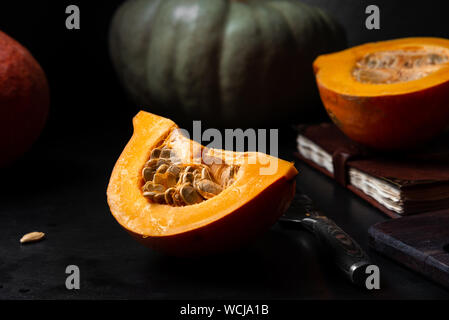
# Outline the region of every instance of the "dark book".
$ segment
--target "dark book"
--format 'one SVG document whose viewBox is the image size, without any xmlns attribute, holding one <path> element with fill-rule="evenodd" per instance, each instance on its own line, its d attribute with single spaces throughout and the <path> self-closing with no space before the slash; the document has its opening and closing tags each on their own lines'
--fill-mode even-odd
<svg viewBox="0 0 449 320">
<path fill-rule="evenodd" d="M 391 153 L 378 153 L 364 148 L 349 140 L 335 125 L 328 123 L 301 128 L 297 139 L 298 153 L 299 158 L 337 181 L 390 216 L 394 217 L 449 208 L 449 135 L 445 135 L 430 145 L 412 151 Z"/>
</svg>

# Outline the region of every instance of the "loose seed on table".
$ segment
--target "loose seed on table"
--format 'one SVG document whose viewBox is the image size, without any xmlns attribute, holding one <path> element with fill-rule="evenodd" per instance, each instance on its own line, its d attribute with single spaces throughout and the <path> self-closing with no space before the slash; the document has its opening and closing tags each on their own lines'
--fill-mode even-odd
<svg viewBox="0 0 449 320">
<path fill-rule="evenodd" d="M 45 233 L 41 232 L 31 232 L 26 234 L 20 239 L 20 243 L 26 243 L 39 241 L 45 237 Z"/>
</svg>

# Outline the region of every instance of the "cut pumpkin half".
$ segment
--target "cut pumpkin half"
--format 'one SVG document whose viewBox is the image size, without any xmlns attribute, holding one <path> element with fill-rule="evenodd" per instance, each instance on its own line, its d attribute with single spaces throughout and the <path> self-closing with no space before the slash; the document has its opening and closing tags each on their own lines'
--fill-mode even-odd
<svg viewBox="0 0 449 320">
<path fill-rule="evenodd" d="M 236 152 L 207 148 L 187 138 L 173 121 L 150 113 L 141 111 L 134 118 L 134 133 L 114 167 L 107 191 L 108 204 L 114 217 L 132 236 L 145 245 L 175 255 L 202 254 L 225 250 L 243 243 L 270 227 L 289 206 L 295 191 L 295 178 L 297 171 L 292 163 L 259 152 Z"/>
<path fill-rule="evenodd" d="M 355 141 L 377 149 L 400 149 L 412 147 L 427 141 L 441 132 L 449 124 L 449 39 L 430 38 L 406 38 L 366 44 L 354 47 L 340 52 L 319 56 L 314 63 L 314 69 L 321 98 L 330 117 L 343 132 Z"/>
</svg>

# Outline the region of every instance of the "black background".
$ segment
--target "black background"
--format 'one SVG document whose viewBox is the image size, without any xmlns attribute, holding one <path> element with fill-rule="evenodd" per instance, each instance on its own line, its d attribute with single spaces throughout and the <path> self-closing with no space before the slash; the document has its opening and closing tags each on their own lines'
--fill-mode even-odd
<svg viewBox="0 0 449 320">
<path fill-rule="evenodd" d="M 241 251 L 228 255 L 197 260 L 178 260 L 155 253 L 134 242 L 118 225 L 110 215 L 106 202 L 105 192 L 112 167 L 131 134 L 131 118 L 140 108 L 129 101 L 120 87 L 109 60 L 107 35 L 110 18 L 121 1 L 83 1 L 42 0 L 38 1 L 0 1 L 0 28 L 28 48 L 40 63 L 48 76 L 51 93 L 51 109 L 47 125 L 40 139 L 27 154 L 9 168 L 0 170 L 0 298 L 17 299 L 88 298 L 261 298 L 448 298 L 448 291 L 372 252 L 371 256 L 382 272 L 382 291 L 368 292 L 353 287 L 344 280 L 323 257 L 315 240 L 305 232 L 285 231 L 276 226 L 261 239 Z M 308 0 L 304 2 L 327 8 L 347 30 L 349 45 L 407 36 L 449 36 L 449 18 L 443 1 L 413 1 Z M 381 213 L 325 177 L 298 163 L 300 174 L 297 181 L 299 186 L 315 200 L 321 208 L 367 249 L 367 228 L 372 224 L 386 219 Z M 70 264 L 78 264 L 82 273 L 81 291 L 65 290 L 65 267 Z M 379 5 L 381 12 L 381 30 L 365 30 L 365 7 L 370 4 Z M 79 5 L 81 12 L 81 30 L 66 30 L 65 25 L 65 7 L 70 4 Z M 46 240 L 29 246 L 20 246 L 18 240 L 23 234 L 34 230 L 45 231 L 48 236 Z M 292 161 L 295 147 L 294 137 L 287 134 L 288 140 L 282 141 L 281 156 Z"/>
<path fill-rule="evenodd" d="M 130 119 L 140 108 L 127 100 L 117 81 L 109 59 L 107 39 L 109 23 L 114 11 L 124 1 L 112 0 L 100 0 L 90 1 L 43 0 L 39 1 L 0 1 L 0 29 L 13 37 L 29 49 L 45 70 L 50 84 L 52 104 L 47 130 L 54 130 L 54 134 L 79 135 L 83 131 L 100 127 L 112 130 L 129 129 L 130 122 L 121 119 Z M 334 16 L 345 28 L 350 46 L 367 42 L 410 36 L 432 36 L 449 37 L 449 21 L 444 0 L 438 1 L 398 1 L 384 0 L 380 1 L 352 0 L 304 0 L 304 2 L 322 7 Z M 381 30 L 367 30 L 365 26 L 365 7 L 370 4 L 375 4 L 379 6 L 381 14 Z M 67 30 L 65 26 L 65 8 L 70 4 L 77 4 L 81 12 L 81 30 Z"/>
</svg>

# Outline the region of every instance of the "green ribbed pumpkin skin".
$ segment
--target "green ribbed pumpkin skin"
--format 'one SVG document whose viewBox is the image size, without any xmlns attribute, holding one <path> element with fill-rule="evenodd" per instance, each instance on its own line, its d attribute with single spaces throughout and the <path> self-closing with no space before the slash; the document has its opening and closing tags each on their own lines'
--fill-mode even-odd
<svg viewBox="0 0 449 320">
<path fill-rule="evenodd" d="M 114 66 L 125 89 L 139 106 L 148 106 L 147 110 L 173 118 L 198 119 L 207 121 L 209 125 L 232 127 L 255 125 L 264 125 L 298 120 L 307 115 L 312 101 L 318 97 L 312 70 L 312 61 L 320 54 L 341 50 L 346 44 L 344 32 L 331 18 L 320 10 L 292 0 L 259 0 L 241 1 L 219 0 L 129 0 L 118 9 L 111 24 L 110 33 L 110 53 Z"/>
</svg>

